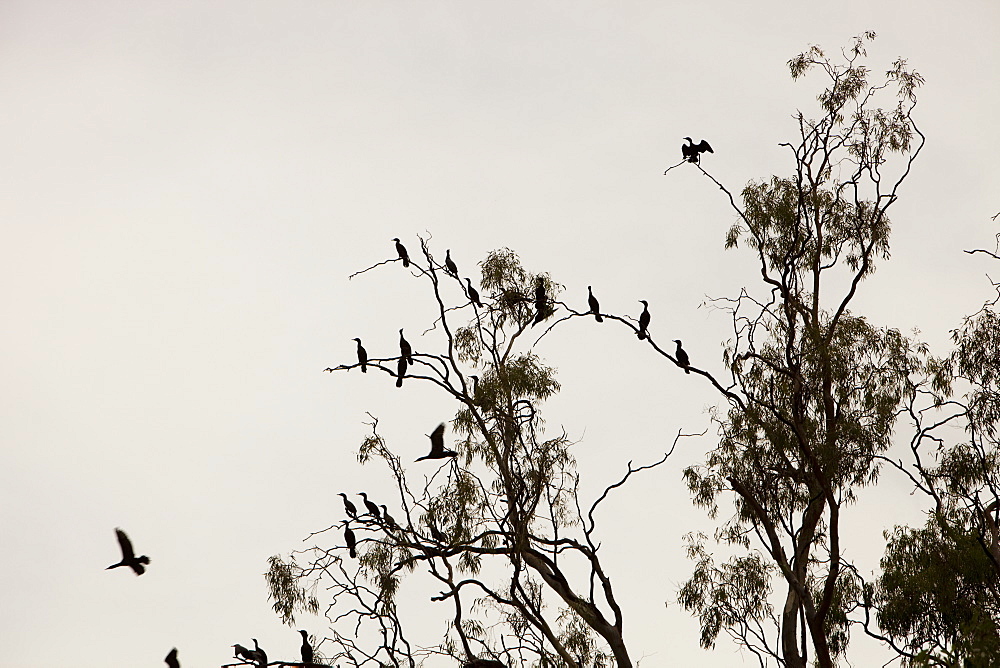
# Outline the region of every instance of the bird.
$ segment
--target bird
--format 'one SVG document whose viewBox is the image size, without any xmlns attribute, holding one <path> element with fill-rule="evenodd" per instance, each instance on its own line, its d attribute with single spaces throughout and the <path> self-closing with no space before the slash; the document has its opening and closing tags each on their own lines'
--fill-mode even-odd
<svg viewBox="0 0 1000 668">
<path fill-rule="evenodd" d="M 134 571 L 137 576 L 142 575 L 145 571 L 145 566 L 151 562 L 148 556 L 144 555 L 136 557 L 130 540 L 124 531 L 116 527 L 116 533 L 122 554 L 122 560 L 106 568 L 108 570 L 124 566 L 128 566 Z"/>
<path fill-rule="evenodd" d="M 593 295 L 591 286 L 588 286 L 588 302 L 590 309 L 590 313 L 594 314 L 595 320 L 598 322 L 603 322 L 603 319 L 599 311 L 600 311 L 599 303 L 595 296 Z"/>
<path fill-rule="evenodd" d="M 400 335 L 399 344 L 401 356 L 405 357 L 407 364 L 413 366 L 412 351 L 411 345 L 406 340 L 403 335 L 403 330 L 402 327 L 399 331 Z"/>
<path fill-rule="evenodd" d="M 382 519 L 383 523 L 392 528 L 398 529 L 399 527 L 392 516 L 388 513 L 386 505 L 381 505 L 382 513 Z"/>
<path fill-rule="evenodd" d="M 676 351 L 676 364 L 684 369 L 686 373 L 690 374 L 690 363 L 688 353 L 682 349 L 682 344 L 681 340 L 673 340 L 677 344 Z"/>
<path fill-rule="evenodd" d="M 648 302 L 645 300 L 639 300 L 644 306 L 643 310 L 639 318 L 639 329 L 636 336 L 641 340 L 647 338 L 647 330 L 650 320 L 650 315 L 648 309 Z"/>
<path fill-rule="evenodd" d="M 482 305 L 478 291 L 472 286 L 470 277 L 466 279 L 468 286 L 468 296 L 471 302 L 477 307 L 482 307 Z"/>
<path fill-rule="evenodd" d="M 360 338 L 354 338 L 353 340 L 357 342 L 357 349 L 358 363 L 360 364 L 362 373 L 367 373 L 367 364 L 368 356 L 366 351 L 363 346 Z"/>
<path fill-rule="evenodd" d="M 234 656 L 245 661 L 254 661 L 253 652 L 242 646 L 243 645 L 235 644 L 232 646 L 234 649 Z"/>
<path fill-rule="evenodd" d="M 707 151 L 714 154 L 714 151 L 707 141 L 703 140 L 699 144 L 694 144 L 693 140 L 689 137 L 684 137 L 690 145 L 682 145 L 682 155 L 685 160 L 692 163 L 700 163 L 700 153 Z"/>
<path fill-rule="evenodd" d="M 169 668 L 180 668 L 180 664 L 177 657 L 178 652 L 176 648 L 173 648 L 164 659 L 165 662 Z"/>
<path fill-rule="evenodd" d="M 355 505 L 348 499 L 346 494 L 341 492 L 339 495 L 343 497 L 344 502 L 345 510 L 349 516 L 353 518 L 357 518 L 357 509 Z"/>
<path fill-rule="evenodd" d="M 532 327 L 542 321 L 547 315 L 546 310 L 547 299 L 544 281 L 541 276 L 537 276 L 536 280 L 535 295 L 534 299 L 535 303 L 536 314 Z"/>
<path fill-rule="evenodd" d="M 376 521 L 380 518 L 378 506 L 367 498 L 367 494 L 364 492 L 360 492 L 359 495 L 363 497 L 363 501 L 368 511 L 368 514 L 372 516 Z"/>
<path fill-rule="evenodd" d="M 428 522 L 428 527 L 431 534 L 434 540 L 440 543 L 448 543 L 447 536 L 442 532 L 437 527 L 433 522 Z"/>
<path fill-rule="evenodd" d="M 356 547 L 356 538 L 354 532 L 350 528 L 347 522 L 345 522 L 345 528 L 344 533 L 345 541 L 350 553 L 351 558 L 357 558 Z"/>
<path fill-rule="evenodd" d="M 401 355 L 397 363 L 397 374 L 396 387 L 401 387 L 406 370 L 407 366 L 406 357 Z"/>
<path fill-rule="evenodd" d="M 395 243 L 395 247 L 399 257 L 403 262 L 403 267 L 409 267 L 410 261 L 406 248 L 402 245 L 399 238 L 392 238 Z"/>
<path fill-rule="evenodd" d="M 258 645 L 258 641 L 254 638 L 252 638 L 255 647 L 252 653 L 253 653 L 257 662 L 259 667 L 262 668 L 268 665 L 268 660 L 267 655 L 263 648 Z"/>
<path fill-rule="evenodd" d="M 457 456 L 457 452 L 450 450 L 445 450 L 443 438 L 446 424 L 442 423 L 437 426 L 429 437 L 431 441 L 431 450 L 429 454 L 419 458 L 414 461 L 419 461 L 427 459 L 438 459 Z"/>
<path fill-rule="evenodd" d="M 302 644 L 300 649 L 302 661 L 303 664 L 312 664 L 313 660 L 313 650 L 308 641 L 308 636 L 307 631 L 303 630 L 298 631 L 302 636 Z"/>
<path fill-rule="evenodd" d="M 450 249 L 446 250 L 445 266 L 448 273 L 457 278 L 458 276 L 457 266 L 450 256 Z"/>
</svg>

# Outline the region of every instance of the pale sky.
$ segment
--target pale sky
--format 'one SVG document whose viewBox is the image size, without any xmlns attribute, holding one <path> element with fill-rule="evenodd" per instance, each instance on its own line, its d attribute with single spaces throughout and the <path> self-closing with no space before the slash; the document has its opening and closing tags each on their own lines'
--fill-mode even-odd
<svg viewBox="0 0 1000 668">
<path fill-rule="evenodd" d="M 814 43 L 834 52 L 865 29 L 878 32 L 867 63 L 880 73 L 900 55 L 927 78 L 915 116 L 928 141 L 893 213 L 893 257 L 863 287 L 854 309 L 906 332 L 916 327 L 939 354 L 946 353 L 948 332 L 992 294 L 985 274 L 1000 270 L 962 249 L 992 246 L 999 206 L 1000 6 L 994 0 L 795 2 L 362 2 L 6 0 L 0 4 L 0 296 L 5 325 L 0 330 L 0 664 L 16 668 L 158 666 L 175 645 L 184 668 L 220 666 L 231 658 L 231 645 L 257 637 L 273 659 L 295 659 L 300 638 L 271 611 L 263 577 L 268 557 L 303 547 L 302 538 L 342 518 L 340 491 L 390 498 L 384 469 L 355 462 L 370 410 L 396 452 L 423 454 L 431 428 L 454 415 L 455 403 L 416 383 L 399 392 L 384 374 L 324 374 L 322 369 L 353 360 L 356 335 L 373 355 L 393 355 L 399 326 L 417 349 L 430 350 L 433 309 L 422 284 L 393 264 L 348 281 L 349 274 L 393 256 L 392 236 L 417 251 L 417 235 L 431 234 L 440 258 L 448 247 L 465 275 L 493 248 L 511 247 L 529 270 L 550 272 L 582 310 L 591 284 L 605 311 L 635 315 L 647 298 L 659 340 L 682 338 L 694 364 L 722 373 L 721 346 L 731 335 L 726 316 L 700 306 L 707 296 L 734 295 L 756 279 L 748 254 L 722 248 L 734 216 L 720 191 L 692 167 L 673 170 L 684 135 L 708 139 L 716 149 L 703 165 L 736 193 L 748 181 L 793 169 L 778 142 L 794 140 L 794 112 L 813 113 L 821 77 L 790 81 L 785 61 Z M 548 424 L 571 435 L 587 495 L 621 477 L 628 460 L 655 461 L 677 431 L 702 432 L 719 397 L 702 378 L 679 374 L 621 329 L 578 319 L 545 337 L 535 351 L 559 372 L 564 391 L 544 409 Z M 644 667 L 757 665 L 723 638 L 712 653 L 697 647 L 697 623 L 676 605 L 676 589 L 691 572 L 680 537 L 715 527 L 690 501 L 679 472 L 713 447 L 709 437 L 684 441 L 667 465 L 643 477 L 603 506 L 602 553 L 622 600 L 629 651 Z M 848 556 L 877 567 L 883 529 L 920 519 L 921 500 L 887 473 L 882 491 L 863 500 Z M 122 526 L 152 562 L 145 576 L 103 569 L 119 558 L 114 527 Z M 450 611 L 417 587 L 404 600 L 437 637 Z M 889 656 L 860 638 L 851 657 L 858 666 Z M 303 615 L 297 626 L 322 637 L 323 620 Z"/>
</svg>

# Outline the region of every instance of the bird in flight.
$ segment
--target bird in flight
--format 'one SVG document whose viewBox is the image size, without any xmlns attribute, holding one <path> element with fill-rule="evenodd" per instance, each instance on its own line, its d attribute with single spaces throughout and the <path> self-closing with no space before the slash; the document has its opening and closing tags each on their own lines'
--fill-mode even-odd
<svg viewBox="0 0 1000 668">
<path fill-rule="evenodd" d="M 451 450 L 444 449 L 444 440 L 443 438 L 446 424 L 442 423 L 437 426 L 429 437 L 431 441 L 431 450 L 429 454 L 419 458 L 414 461 L 419 461 L 427 459 L 439 459 L 458 456 L 456 452 Z"/>
<path fill-rule="evenodd" d="M 684 137 L 688 144 L 682 145 L 682 155 L 684 160 L 696 164 L 700 163 L 700 154 L 706 151 L 714 154 L 714 151 L 707 141 L 703 140 L 699 144 L 694 144 L 693 140 L 689 137 Z"/>
<path fill-rule="evenodd" d="M 145 566 L 150 563 L 148 556 L 144 555 L 136 557 L 130 540 L 125 532 L 119 528 L 115 529 L 122 554 L 122 560 L 106 568 L 108 570 L 124 566 L 129 566 L 137 575 L 142 575 L 145 571 Z"/>
</svg>

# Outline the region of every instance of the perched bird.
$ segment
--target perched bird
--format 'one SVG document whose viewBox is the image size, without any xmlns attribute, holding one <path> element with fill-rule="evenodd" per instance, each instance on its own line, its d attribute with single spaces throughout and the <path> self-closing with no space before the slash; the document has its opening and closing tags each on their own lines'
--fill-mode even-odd
<svg viewBox="0 0 1000 668">
<path fill-rule="evenodd" d="M 362 373 L 366 373 L 368 369 L 366 369 L 368 357 L 366 350 L 363 346 L 360 338 L 354 338 L 353 340 L 357 342 L 357 349 L 358 363 L 360 364 Z"/>
<path fill-rule="evenodd" d="M 177 655 L 178 653 L 176 648 L 173 648 L 164 659 L 165 662 L 169 668 L 180 668 L 180 664 Z"/>
<path fill-rule="evenodd" d="M 380 519 L 379 509 L 378 506 L 367 498 L 367 494 L 364 492 L 360 492 L 359 495 L 363 497 L 364 506 L 365 505 L 369 515 L 376 520 L 376 521 Z"/>
<path fill-rule="evenodd" d="M 438 529 L 436 525 L 432 522 L 428 522 L 428 527 L 431 534 L 435 541 L 442 543 L 449 543 L 446 535 Z"/>
<path fill-rule="evenodd" d="M 137 576 L 142 575 L 145 571 L 145 566 L 150 563 L 148 556 L 144 555 L 137 557 L 135 556 L 131 542 L 125 532 L 119 528 L 115 529 L 122 554 L 122 560 L 106 568 L 108 570 L 123 566 L 127 566 L 131 568 Z"/>
<path fill-rule="evenodd" d="M 644 300 L 639 300 L 644 306 L 643 310 L 639 318 L 639 330 L 637 333 L 637 337 L 641 340 L 647 338 L 647 330 L 650 320 L 650 315 L 648 309 L 648 302 Z"/>
<path fill-rule="evenodd" d="M 343 497 L 344 502 L 345 510 L 350 517 L 355 518 L 357 517 L 357 509 L 355 505 L 348 499 L 346 493 L 337 493 Z"/>
<path fill-rule="evenodd" d="M 345 541 L 350 553 L 351 558 L 357 558 L 356 547 L 356 538 L 354 532 L 350 528 L 347 522 L 345 522 L 345 529 L 344 533 Z"/>
<path fill-rule="evenodd" d="M 390 516 L 385 505 L 381 505 L 382 513 L 382 522 L 391 528 L 398 529 L 400 528 L 391 515 Z"/>
<path fill-rule="evenodd" d="M 534 299 L 536 314 L 532 326 L 536 325 L 544 319 L 548 315 L 547 310 L 547 298 L 544 281 L 539 275 L 536 279 L 535 295 Z"/>
<path fill-rule="evenodd" d="M 403 262 L 403 267 L 409 267 L 410 261 L 406 248 L 402 245 L 399 238 L 392 238 L 395 243 L 395 247 L 399 257 Z"/>
<path fill-rule="evenodd" d="M 689 357 L 686 351 L 683 350 L 681 340 L 673 340 L 677 344 L 676 351 L 676 364 L 684 369 L 686 373 L 690 373 L 689 365 L 690 366 Z"/>
<path fill-rule="evenodd" d="M 255 660 L 254 655 L 252 651 L 238 644 L 234 644 L 232 647 L 234 648 L 234 656 L 239 659 L 246 661 L 251 662 Z"/>
<path fill-rule="evenodd" d="M 401 355 L 397 363 L 397 374 L 396 387 L 402 387 L 403 380 L 406 370 L 407 366 L 406 357 Z"/>
<path fill-rule="evenodd" d="M 406 358 L 407 364 L 413 366 L 412 351 L 411 345 L 406 340 L 403 335 L 403 330 L 402 327 L 399 331 L 400 335 L 399 344 L 401 356 Z"/>
<path fill-rule="evenodd" d="M 450 249 L 446 250 L 445 266 L 448 273 L 457 278 L 458 276 L 457 266 L 450 256 Z"/>
<path fill-rule="evenodd" d="M 268 660 L 266 652 L 258 645 L 258 641 L 254 638 L 252 638 L 255 647 L 251 653 L 253 654 L 255 660 L 260 668 L 263 668 L 268 665 Z"/>
<path fill-rule="evenodd" d="M 603 322 L 603 319 L 599 311 L 600 311 L 599 303 L 595 296 L 593 295 L 591 286 L 588 286 L 588 302 L 590 310 L 590 313 L 594 314 L 595 320 L 598 322 Z"/>
<path fill-rule="evenodd" d="M 431 441 L 431 450 L 429 454 L 419 458 L 414 461 L 419 461 L 427 459 L 438 459 L 457 456 L 457 452 L 444 449 L 444 442 L 443 437 L 446 425 L 442 423 L 437 426 L 429 437 Z"/>
<path fill-rule="evenodd" d="M 313 650 L 308 641 L 308 636 L 307 631 L 303 630 L 298 631 L 302 636 L 302 644 L 300 649 L 301 653 L 302 663 L 307 664 L 311 664 L 313 661 Z"/>
<path fill-rule="evenodd" d="M 470 300 L 475 306 L 480 308 L 483 306 L 481 302 L 479 292 L 471 285 L 471 279 L 467 278 L 466 279 L 468 286 L 468 296 Z"/>
<path fill-rule="evenodd" d="M 682 145 L 682 155 L 684 160 L 693 163 L 700 163 L 700 154 L 706 151 L 714 154 L 714 151 L 707 141 L 703 140 L 699 144 L 694 144 L 693 140 L 689 137 L 684 137 L 689 144 Z"/>
</svg>

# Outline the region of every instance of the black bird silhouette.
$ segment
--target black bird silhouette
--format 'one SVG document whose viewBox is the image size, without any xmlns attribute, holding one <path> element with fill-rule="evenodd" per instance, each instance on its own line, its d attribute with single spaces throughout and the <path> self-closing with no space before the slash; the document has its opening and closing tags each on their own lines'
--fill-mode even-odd
<svg viewBox="0 0 1000 668">
<path fill-rule="evenodd" d="M 406 358 L 407 364 L 413 366 L 412 349 L 410 345 L 403 335 L 403 331 L 402 327 L 399 331 L 400 335 L 399 344 L 401 356 Z"/>
<path fill-rule="evenodd" d="M 475 306 L 480 308 L 483 306 L 481 302 L 479 292 L 471 285 L 471 279 L 467 278 L 466 279 L 468 286 L 468 296 L 470 300 Z"/>
<path fill-rule="evenodd" d="M 249 650 L 247 653 L 251 655 L 251 660 L 256 662 L 260 668 L 267 666 L 268 660 L 266 652 L 258 645 L 258 641 L 254 638 L 251 638 L 255 645 L 254 650 Z"/>
<path fill-rule="evenodd" d="M 354 338 L 353 340 L 357 342 L 357 351 L 358 361 L 361 366 L 361 371 L 365 374 L 367 371 L 366 367 L 367 365 L 368 356 L 365 349 L 362 345 L 361 338 Z"/>
<path fill-rule="evenodd" d="M 122 554 L 122 560 L 106 568 L 108 570 L 124 566 L 128 566 L 134 571 L 137 576 L 142 575 L 145 571 L 145 566 L 151 562 L 147 555 L 135 556 L 131 542 L 125 532 L 119 528 L 115 529 Z"/>
<path fill-rule="evenodd" d="M 176 648 L 173 648 L 164 659 L 165 662 L 169 668 L 180 668 L 180 664 L 177 655 L 178 653 Z"/>
<path fill-rule="evenodd" d="M 399 529 L 398 525 L 390 514 L 389 514 L 385 505 L 381 505 L 382 513 L 382 522 L 391 528 Z"/>
<path fill-rule="evenodd" d="M 313 650 L 308 641 L 308 636 L 307 631 L 303 630 L 297 631 L 302 635 L 301 656 L 303 664 L 311 664 L 313 661 Z"/>
<path fill-rule="evenodd" d="M 599 303 L 595 296 L 593 295 L 591 286 L 588 286 L 588 302 L 590 310 L 590 313 L 594 314 L 595 320 L 598 322 L 603 322 L 603 319 L 600 313 L 600 308 Z"/>
<path fill-rule="evenodd" d="M 535 296 L 534 298 L 536 313 L 532 326 L 536 325 L 544 319 L 547 315 L 547 299 L 545 287 L 543 279 L 540 276 L 536 278 Z"/>
<path fill-rule="evenodd" d="M 681 340 L 673 340 L 677 344 L 676 353 L 677 365 L 685 369 L 685 373 L 691 373 L 689 368 L 690 364 L 688 353 L 682 349 L 682 344 Z"/>
<path fill-rule="evenodd" d="M 344 502 L 345 510 L 350 517 L 355 518 L 357 517 L 357 509 L 355 505 L 348 499 L 346 493 L 337 493 L 343 497 Z"/>
<path fill-rule="evenodd" d="M 429 454 L 419 458 L 414 461 L 419 461 L 427 459 L 437 459 L 457 456 L 456 451 L 445 450 L 443 437 L 446 425 L 442 423 L 437 426 L 429 437 L 431 441 L 431 450 Z"/>
<path fill-rule="evenodd" d="M 448 273 L 457 278 L 458 276 L 457 266 L 450 256 L 450 249 L 446 250 L 445 266 Z"/>
<path fill-rule="evenodd" d="M 643 310 L 639 318 L 639 330 L 637 333 L 637 337 L 641 340 L 647 338 L 647 330 L 650 320 L 650 315 L 648 309 L 648 302 L 644 300 L 639 300 L 644 306 Z"/>
<path fill-rule="evenodd" d="M 428 527 L 431 534 L 435 541 L 442 543 L 449 543 L 446 535 L 438 529 L 436 525 L 432 522 L 428 522 Z"/>
<path fill-rule="evenodd" d="M 693 140 L 689 137 L 684 137 L 689 144 L 682 145 L 682 155 L 685 160 L 692 163 L 700 163 L 700 154 L 706 151 L 714 154 L 714 151 L 707 141 L 703 140 L 699 144 L 694 144 Z"/>
<path fill-rule="evenodd" d="M 349 549 L 349 551 L 351 558 L 357 558 L 356 547 L 356 538 L 354 532 L 350 528 L 347 522 L 345 522 L 345 528 L 344 535 L 346 544 Z"/>
<path fill-rule="evenodd" d="M 401 355 L 397 363 L 397 374 L 396 387 L 402 387 L 403 380 L 406 370 L 407 366 L 406 357 Z"/>
<path fill-rule="evenodd" d="M 376 521 L 380 519 L 379 510 L 378 506 L 367 498 L 367 494 L 364 492 L 360 492 L 359 495 L 362 496 L 364 504 L 365 505 L 369 515 L 371 515 Z"/>
<path fill-rule="evenodd" d="M 242 660 L 250 662 L 255 660 L 254 656 L 252 651 L 238 644 L 234 644 L 232 647 L 234 648 L 234 656 Z"/>
<path fill-rule="evenodd" d="M 404 267 L 409 267 L 410 261 L 406 248 L 402 245 L 399 238 L 393 238 L 395 245 L 396 250 L 400 259 L 402 259 Z"/>
</svg>

